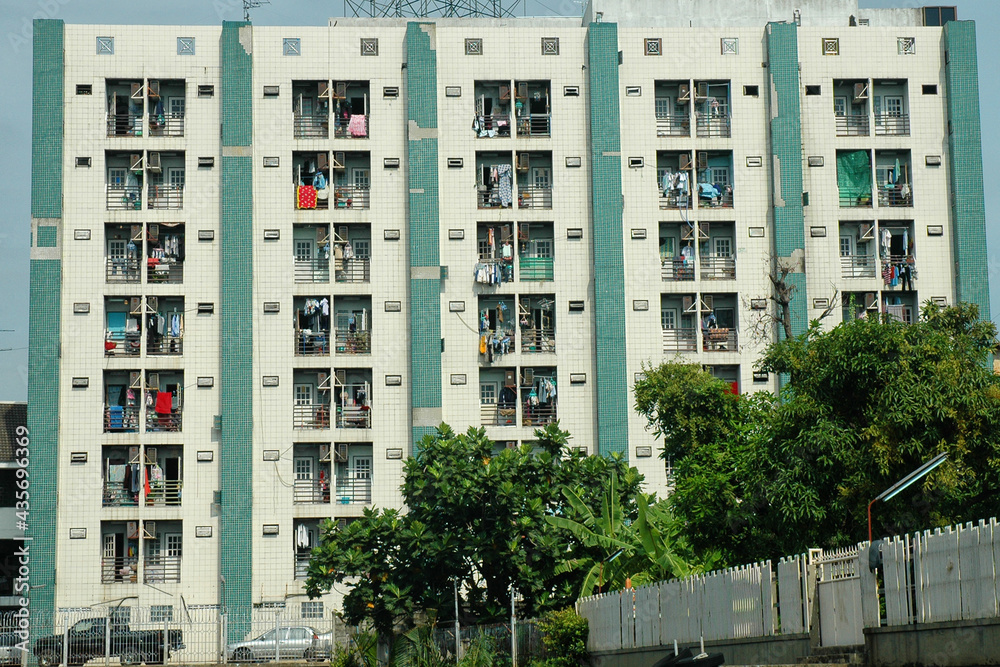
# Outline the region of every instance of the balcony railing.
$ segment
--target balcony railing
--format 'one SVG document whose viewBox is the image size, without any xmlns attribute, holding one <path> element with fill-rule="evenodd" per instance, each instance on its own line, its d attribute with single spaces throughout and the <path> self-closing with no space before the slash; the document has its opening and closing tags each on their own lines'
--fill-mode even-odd
<svg viewBox="0 0 1000 667">
<path fill-rule="evenodd" d="M 841 255 L 842 278 L 874 278 L 876 274 L 876 261 L 874 255 Z"/>
<path fill-rule="evenodd" d="M 703 183 L 699 185 L 699 208 L 733 208 L 733 192 L 731 188 L 725 186 L 720 189 L 713 186 L 711 190 L 700 187 Z"/>
<path fill-rule="evenodd" d="M 364 186 L 348 186 L 334 186 L 333 191 L 334 199 L 330 207 L 337 209 L 370 209 L 370 191 L 368 187 Z"/>
<path fill-rule="evenodd" d="M 689 192 L 685 190 L 660 190 L 658 187 L 659 197 L 659 209 L 688 209 L 692 207 L 691 198 Z"/>
<path fill-rule="evenodd" d="M 700 270 L 700 276 L 702 280 L 730 280 L 735 279 L 736 265 L 736 260 L 735 256 L 702 256 L 699 258 Z"/>
<path fill-rule="evenodd" d="M 330 279 L 330 263 L 329 259 L 323 258 L 315 259 L 298 259 L 294 260 L 294 280 L 298 283 L 328 283 Z"/>
<path fill-rule="evenodd" d="M 495 114 L 493 115 L 477 115 L 474 120 L 473 128 L 476 132 L 479 138 L 494 137 L 510 137 L 511 131 L 510 118 L 508 114 Z"/>
<path fill-rule="evenodd" d="M 554 261 L 552 257 L 525 257 L 523 256 L 519 258 L 519 279 L 523 281 L 552 281 L 554 278 Z"/>
<path fill-rule="evenodd" d="M 871 198 L 871 194 L 855 195 L 850 194 L 840 191 L 839 196 L 839 205 L 843 208 L 870 208 L 872 205 Z"/>
<path fill-rule="evenodd" d="M 143 577 L 144 583 L 151 584 L 156 583 L 175 582 L 180 582 L 181 566 L 181 556 L 148 556 L 144 559 L 143 566 Z"/>
<path fill-rule="evenodd" d="M 298 580 L 307 579 L 308 577 L 308 570 L 312 549 L 310 548 L 298 548 L 295 553 L 294 570 L 294 579 Z"/>
<path fill-rule="evenodd" d="M 903 184 L 899 186 L 880 186 L 878 189 L 878 201 L 880 207 L 912 207 L 912 193 L 909 184 Z"/>
<path fill-rule="evenodd" d="M 518 208 L 527 209 L 552 209 L 552 187 L 528 186 L 522 187 L 518 186 Z"/>
<path fill-rule="evenodd" d="M 143 118 L 142 114 L 130 113 L 115 114 L 107 114 L 107 136 L 111 137 L 116 136 L 142 136 L 143 132 Z"/>
<path fill-rule="evenodd" d="M 910 136 L 910 123 L 908 114 L 900 114 L 891 115 L 883 114 L 875 116 L 875 134 L 878 136 Z"/>
<path fill-rule="evenodd" d="M 293 427 L 304 429 L 330 429 L 330 406 L 323 404 L 311 404 L 309 405 L 293 405 Z"/>
<path fill-rule="evenodd" d="M 310 185 L 306 186 L 294 186 L 293 191 L 293 198 L 296 210 L 327 210 L 330 205 L 331 188 L 328 186 L 320 190 Z"/>
<path fill-rule="evenodd" d="M 293 119 L 293 138 L 311 138 L 324 139 L 329 138 L 329 123 L 330 119 L 328 114 L 320 114 L 308 115 L 294 114 Z"/>
<path fill-rule="evenodd" d="M 481 425 L 486 426 L 515 426 L 517 421 L 516 406 L 512 404 L 501 406 L 495 404 L 481 404 Z"/>
<path fill-rule="evenodd" d="M 521 352 L 528 353 L 535 353 L 556 352 L 556 344 L 554 336 L 554 328 L 550 327 L 545 328 L 523 328 L 520 330 L 521 338 Z"/>
<path fill-rule="evenodd" d="M 869 118 L 866 113 L 865 115 L 837 115 L 835 118 L 837 136 L 869 136 Z"/>
<path fill-rule="evenodd" d="M 137 583 L 138 565 L 138 557 L 116 556 L 104 556 L 101 561 L 101 580 L 104 584 L 127 583 Z"/>
<path fill-rule="evenodd" d="M 695 352 L 697 348 L 696 328 L 691 327 L 685 328 L 662 329 L 662 335 L 663 351 L 668 352 Z"/>
<path fill-rule="evenodd" d="M 104 432 L 138 432 L 139 411 L 137 406 L 106 406 L 104 410 Z"/>
<path fill-rule="evenodd" d="M 339 329 L 335 331 L 335 338 L 336 352 L 339 354 L 367 354 L 371 352 L 371 331 L 354 331 Z"/>
<path fill-rule="evenodd" d="M 301 356 L 327 356 L 330 352 L 329 332 L 322 331 L 296 330 L 295 354 Z"/>
<path fill-rule="evenodd" d="M 137 331 L 106 331 L 104 344 L 105 356 L 139 356 L 141 351 L 141 334 Z"/>
<path fill-rule="evenodd" d="M 183 283 L 183 262 L 175 260 L 166 261 L 162 260 L 158 260 L 156 264 L 151 264 L 147 258 L 147 282 L 152 283 L 179 284 Z"/>
<path fill-rule="evenodd" d="M 148 201 L 147 206 L 148 209 L 183 209 L 183 204 L 184 186 L 176 184 L 150 184 L 147 197 Z"/>
<path fill-rule="evenodd" d="M 182 425 L 182 414 L 180 411 L 168 413 L 160 413 L 151 408 L 146 409 L 146 432 L 180 432 Z"/>
<path fill-rule="evenodd" d="M 550 136 L 550 114 L 532 114 L 525 116 L 521 116 L 517 118 L 517 133 L 519 137 L 546 136 Z"/>
<path fill-rule="evenodd" d="M 656 128 L 657 136 L 662 137 L 670 136 L 681 137 L 686 137 L 690 136 L 690 118 L 688 114 L 656 114 Z"/>
<path fill-rule="evenodd" d="M 161 115 L 153 114 L 149 115 L 150 136 L 161 136 L 180 137 L 184 136 L 185 126 L 185 118 L 183 113 L 170 113 Z"/>
<path fill-rule="evenodd" d="M 695 273 L 695 264 L 693 259 L 685 261 L 684 257 L 676 257 L 672 258 L 661 258 L 661 279 L 664 281 L 693 281 Z"/>
<path fill-rule="evenodd" d="M 718 114 L 698 115 L 696 122 L 697 137 L 717 137 L 726 138 L 731 136 L 731 120 L 730 116 L 727 112 L 726 114 Z"/>
<path fill-rule="evenodd" d="M 139 262 L 137 258 L 115 257 L 106 257 L 106 282 L 111 283 L 138 283 L 140 279 Z"/>
<path fill-rule="evenodd" d="M 371 428 L 371 410 L 365 406 L 360 406 L 338 405 L 336 415 L 336 428 L 366 429 Z"/>
<path fill-rule="evenodd" d="M 335 117 L 335 138 L 368 138 L 370 134 L 369 115 L 354 114 L 347 118 L 339 117 Z"/>
<path fill-rule="evenodd" d="M 177 506 L 181 505 L 182 480 L 162 480 L 160 481 L 150 481 L 150 490 L 146 497 L 145 505 L 149 506 Z"/>
<path fill-rule="evenodd" d="M 142 207 L 142 186 L 129 186 L 121 184 L 108 184 L 106 191 L 106 204 L 107 210 L 140 210 Z"/>
<path fill-rule="evenodd" d="M 522 426 L 543 426 L 555 422 L 557 418 L 556 404 L 553 402 L 532 406 L 526 402 L 522 405 Z"/>
<path fill-rule="evenodd" d="M 738 330 L 734 328 L 712 328 L 703 330 L 703 350 L 707 352 L 738 351 Z"/>
<path fill-rule="evenodd" d="M 105 507 L 121 507 L 138 506 L 137 494 L 125 489 L 123 480 L 112 481 L 105 479 L 103 486 L 103 500 L 102 505 Z"/>
<path fill-rule="evenodd" d="M 477 191 L 477 205 L 479 209 L 510 208 L 513 202 L 512 199 L 505 202 L 501 198 L 499 185 L 490 189 L 481 189 Z M 484 186 L 479 187 L 484 188 Z"/>
<path fill-rule="evenodd" d="M 371 502 L 371 495 L 372 479 L 364 477 L 358 477 L 354 470 L 349 469 L 345 474 L 339 474 L 336 478 L 335 497 L 338 504 L 363 504 Z"/>
<path fill-rule="evenodd" d="M 362 258 L 356 257 L 342 260 L 342 265 L 338 260 L 335 272 L 335 282 L 340 283 L 362 283 L 370 281 L 370 260 L 366 257 Z"/>
<path fill-rule="evenodd" d="M 146 353 L 150 355 L 162 356 L 173 355 L 183 355 L 183 336 L 155 336 L 151 339 L 147 339 L 147 346 Z"/>
<path fill-rule="evenodd" d="M 293 504 L 325 504 L 330 503 L 331 496 L 328 478 L 323 481 L 317 480 L 295 480 L 293 487 Z"/>
</svg>

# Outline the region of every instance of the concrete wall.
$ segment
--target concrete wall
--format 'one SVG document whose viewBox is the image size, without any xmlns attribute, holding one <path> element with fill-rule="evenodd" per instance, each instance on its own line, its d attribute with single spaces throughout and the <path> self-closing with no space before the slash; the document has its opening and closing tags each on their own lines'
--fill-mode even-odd
<svg viewBox="0 0 1000 667">
<path fill-rule="evenodd" d="M 726 665 L 766 665 L 795 664 L 810 655 L 810 640 L 808 634 L 796 634 L 777 637 L 705 642 L 705 651 L 710 653 L 721 652 L 724 656 Z M 673 652 L 673 646 L 659 646 L 616 652 L 591 652 L 591 667 L 648 667 Z M 697 644 L 679 644 L 680 649 L 690 646 L 697 652 L 701 646 Z"/>
<path fill-rule="evenodd" d="M 901 667 L 905 665 L 922 665 L 926 667 L 960 667 L 1000 663 L 1000 618 L 921 624 L 865 629 L 865 641 L 867 664 L 871 667 Z"/>
</svg>

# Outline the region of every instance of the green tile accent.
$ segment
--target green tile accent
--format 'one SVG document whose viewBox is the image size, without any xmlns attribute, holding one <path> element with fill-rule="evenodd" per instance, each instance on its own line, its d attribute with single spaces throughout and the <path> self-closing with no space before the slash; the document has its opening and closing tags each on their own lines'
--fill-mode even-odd
<svg viewBox="0 0 1000 667">
<path fill-rule="evenodd" d="M 35 247 L 57 247 L 57 227 L 49 225 L 43 226 L 39 225 L 37 229 Z"/>
<path fill-rule="evenodd" d="M 628 417 L 630 389 L 627 381 L 623 250 L 622 185 L 620 135 L 618 52 L 617 24 L 612 23 L 590 23 L 588 34 L 588 67 L 590 90 L 590 133 L 592 145 L 592 204 L 594 263 L 597 375 L 598 450 L 603 455 L 619 452 L 628 454 Z"/>
<path fill-rule="evenodd" d="M 804 215 L 802 202 L 803 182 L 802 166 L 800 89 L 797 41 L 797 26 L 793 23 L 768 23 L 766 41 L 769 66 L 772 117 L 770 130 L 772 160 L 780 174 L 777 178 L 777 186 L 772 193 L 774 217 L 774 250 L 778 258 L 804 257 Z M 790 305 L 793 332 L 798 335 L 808 328 L 808 299 L 806 274 L 798 273 L 789 276 L 789 282 L 797 288 Z"/>
<path fill-rule="evenodd" d="M 441 335 L 441 279 L 424 274 L 413 276 L 413 268 L 437 268 L 440 263 L 440 239 L 437 124 L 437 69 L 434 39 L 435 26 L 431 23 L 408 22 L 406 34 L 408 110 L 408 168 L 410 269 L 411 405 L 413 409 L 440 408 L 442 404 Z M 412 426 L 413 452 L 417 453 L 418 441 L 426 434 L 435 432 L 431 425 Z"/>
<path fill-rule="evenodd" d="M 944 27 L 945 47 L 949 61 L 946 67 L 947 97 L 949 128 L 949 160 L 951 187 L 953 195 L 954 246 L 957 268 L 955 276 L 956 299 L 960 302 L 976 303 L 984 320 L 990 320 L 990 310 L 982 154 L 976 36 L 975 23 L 971 21 L 947 22 Z"/>
<path fill-rule="evenodd" d="M 253 418 L 253 310 L 252 157 L 244 155 L 226 155 L 226 147 L 250 146 L 252 130 L 252 59 L 240 42 L 240 32 L 249 41 L 250 25 L 242 22 L 224 22 L 220 41 L 221 57 L 221 110 L 223 154 L 221 160 L 221 209 L 220 232 L 225 242 L 221 247 L 221 327 L 222 331 L 220 392 L 222 424 L 220 444 L 221 481 L 220 552 L 220 573 L 223 579 L 221 604 L 232 613 L 228 628 L 229 640 L 241 639 L 250 629 L 253 582 L 252 562 L 253 528 L 252 474 Z"/>
<path fill-rule="evenodd" d="M 30 283 L 27 422 L 30 438 L 31 468 L 31 513 L 27 535 L 32 538 L 30 579 L 31 615 L 30 633 L 32 640 L 53 631 L 52 616 L 55 604 L 57 473 L 59 446 L 59 397 L 61 285 L 61 261 L 57 259 L 31 259 L 30 264 Z M 63 20 L 46 19 L 33 22 L 32 177 L 31 218 L 62 218 L 62 178 L 52 179 L 53 170 L 61 171 L 63 150 L 64 24 Z M 56 246 L 55 227 L 48 225 L 38 229 L 37 245 Z"/>
</svg>

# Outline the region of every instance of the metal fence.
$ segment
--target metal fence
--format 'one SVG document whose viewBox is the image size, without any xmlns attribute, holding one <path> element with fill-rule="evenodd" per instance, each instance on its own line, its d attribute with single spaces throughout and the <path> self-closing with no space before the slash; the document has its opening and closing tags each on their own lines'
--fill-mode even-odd
<svg viewBox="0 0 1000 667">
<path fill-rule="evenodd" d="M 512 642 L 511 622 L 503 623 L 460 627 L 460 643 L 463 656 L 477 638 L 485 636 L 490 638 L 492 647 L 497 657 L 496 665 L 511 664 L 513 646 Z M 535 620 L 517 620 L 515 625 L 517 665 L 525 665 L 534 660 L 542 660 L 545 656 L 541 630 Z M 456 647 L 454 625 L 443 624 L 436 627 L 434 631 L 434 641 L 444 657 L 454 658 Z"/>
</svg>

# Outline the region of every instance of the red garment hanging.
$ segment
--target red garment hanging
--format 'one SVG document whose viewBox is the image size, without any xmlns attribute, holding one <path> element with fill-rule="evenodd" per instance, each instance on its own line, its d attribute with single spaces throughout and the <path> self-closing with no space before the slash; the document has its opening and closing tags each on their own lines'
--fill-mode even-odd
<svg viewBox="0 0 1000 667">
<path fill-rule="evenodd" d="M 170 414 L 172 410 L 172 393 L 161 391 L 157 393 L 155 408 L 155 412 L 158 414 Z"/>
</svg>

